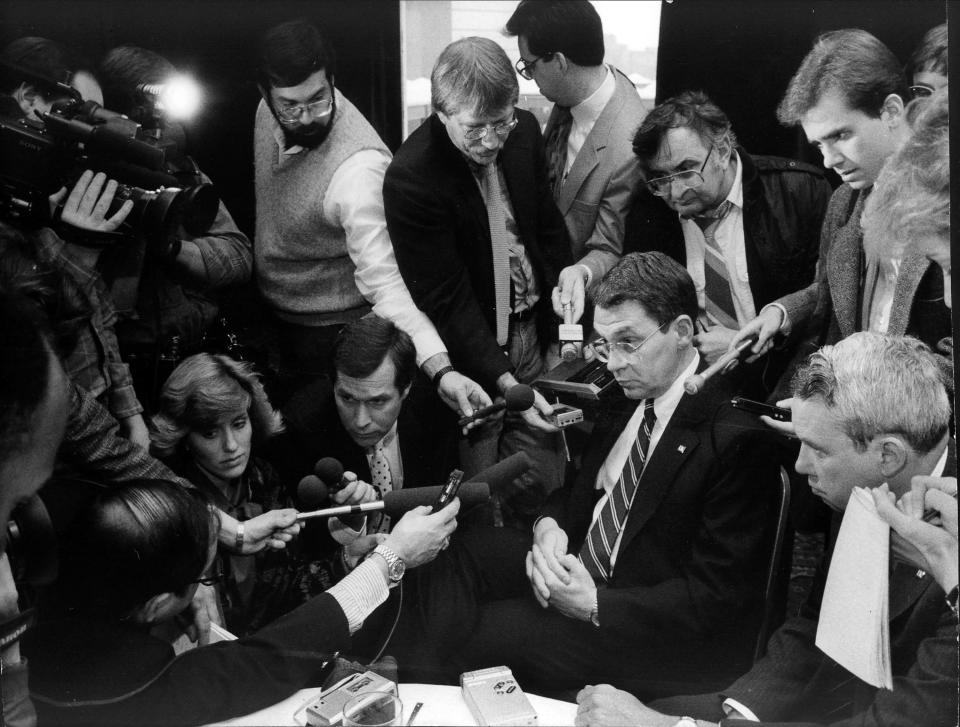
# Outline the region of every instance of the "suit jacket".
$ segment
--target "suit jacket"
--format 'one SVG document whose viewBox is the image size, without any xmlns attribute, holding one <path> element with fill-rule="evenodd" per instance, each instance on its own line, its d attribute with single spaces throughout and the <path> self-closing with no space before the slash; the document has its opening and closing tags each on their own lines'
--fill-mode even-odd
<svg viewBox="0 0 960 727">
<path fill-rule="evenodd" d="M 174 725 L 203 724 L 239 716 L 272 705 L 302 688 L 321 684 L 325 675 L 324 663 L 332 652 L 348 647 L 350 639 L 347 619 L 333 596 L 323 593 L 250 637 L 191 650 L 176 658 L 169 644 L 126 622 L 108 623 L 89 618 L 61 618 L 39 623 L 29 643 L 31 690 L 42 724 L 73 725 Z"/>
<path fill-rule="evenodd" d="M 290 480 L 295 481 L 312 470 L 315 462 L 322 457 L 334 457 L 362 480 L 370 483 L 371 477 L 365 451 L 349 436 L 340 419 L 329 380 L 322 379 L 294 394 L 281 409 L 287 429 L 276 444 L 274 461 L 290 474 Z M 397 427 L 405 488 L 443 484 L 449 472 L 457 465 L 457 428 L 451 411 L 444 405 L 429 386 L 414 384 L 398 415 Z"/>
<path fill-rule="evenodd" d="M 622 72 L 610 67 L 615 79 L 615 90 L 584 142 L 556 199 L 557 205 L 563 216 L 570 238 L 573 259 L 586 265 L 591 269 L 593 281 L 597 281 L 620 259 L 626 214 L 640 175 L 639 163 L 632 151 L 633 134 L 648 110 L 631 82 Z M 545 134 L 548 138 L 558 115 L 555 107 L 548 121 Z"/>
<path fill-rule="evenodd" d="M 860 225 L 866 194 L 845 184 L 833 193 L 823 225 L 816 279 L 809 286 L 781 299 L 796 329 L 806 327 L 807 344 L 798 352 L 798 358 L 823 345 L 834 343 L 863 328 L 861 313 L 865 264 L 862 229 Z M 953 390 L 952 343 L 944 341 L 952 335 L 950 312 L 944 302 L 943 279 L 937 266 L 911 248 L 903 256 L 896 283 L 887 332 L 893 335 L 912 335 L 944 354 L 940 360 L 949 392 Z"/>
<path fill-rule="evenodd" d="M 956 618 L 947 608 L 942 590 L 929 574 L 919 578 L 915 568 L 899 563 L 891 571 L 889 607 L 891 651 L 894 685 L 893 691 L 879 690 L 854 677 L 815 647 L 817 621 L 828 568 L 827 556 L 819 569 L 810 598 L 798 616 L 789 620 L 770 638 L 767 656 L 721 694 L 671 698 L 650 705 L 668 714 L 687 714 L 704 719 L 720 720 L 722 699 L 732 698 L 750 708 L 766 726 L 823 724 L 851 726 L 946 727 L 957 722 L 958 651 Z M 945 476 L 956 476 L 956 449 L 952 440 Z"/>
<path fill-rule="evenodd" d="M 434 113 L 401 145 L 387 171 L 384 183 L 385 216 L 401 274 L 415 302 L 433 322 L 448 349 L 455 367 L 494 393 L 496 379 L 511 368 L 496 339 L 494 278 L 489 223 L 480 188 L 463 155 L 452 143 L 442 122 Z M 547 185 L 542 137 L 536 119 L 528 112 L 516 109 L 518 123 L 501 148 L 497 162 L 502 168 L 518 227 L 542 295 L 537 308 L 542 328 L 554 320 L 550 298 L 560 270 L 571 262 L 567 232 Z"/>
<path fill-rule="evenodd" d="M 698 396 L 684 395 L 650 457 L 624 526 L 614 571 L 607 587 L 599 589 L 598 600 L 602 636 L 627 648 L 649 651 L 652 663 L 662 662 L 661 678 L 689 683 L 691 673 L 712 683 L 750 664 L 762 613 L 763 586 L 776 522 L 778 464 L 768 436 L 754 418 L 730 407 L 728 401 L 735 393 L 727 380 L 720 376 L 712 378 Z M 619 398 L 597 423 L 584 454 L 582 468 L 572 485 L 553 492 L 542 513 L 555 519 L 569 536 L 570 552 L 578 553 L 590 525 L 594 506 L 602 492 L 595 489 L 596 474 L 639 402 Z"/>
</svg>

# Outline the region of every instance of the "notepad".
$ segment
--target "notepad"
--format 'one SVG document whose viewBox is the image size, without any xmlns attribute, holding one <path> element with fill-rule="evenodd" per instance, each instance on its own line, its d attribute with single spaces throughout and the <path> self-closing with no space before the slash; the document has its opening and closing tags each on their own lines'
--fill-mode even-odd
<svg viewBox="0 0 960 727">
<path fill-rule="evenodd" d="M 830 565 L 820 613 L 815 643 L 824 653 L 863 681 L 879 688 L 892 689 L 888 614 L 889 584 L 889 526 L 877 513 L 871 493 L 867 489 L 855 488 L 846 508 Z"/>
</svg>

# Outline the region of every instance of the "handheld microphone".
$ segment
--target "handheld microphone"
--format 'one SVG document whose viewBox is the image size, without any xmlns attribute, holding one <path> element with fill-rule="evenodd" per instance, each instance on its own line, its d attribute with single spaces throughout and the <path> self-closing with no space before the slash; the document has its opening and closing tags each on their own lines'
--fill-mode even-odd
<svg viewBox="0 0 960 727">
<path fill-rule="evenodd" d="M 398 517 L 417 506 L 433 506 L 443 490 L 444 486 L 432 486 L 385 492 L 383 500 L 355 505 L 348 505 L 321 509 L 309 512 L 300 512 L 297 516 L 298 520 L 328 517 L 341 517 L 383 511 L 392 518 Z M 458 493 L 463 508 L 469 508 L 489 501 L 491 486 L 486 482 L 470 482 L 462 484 Z"/>
<path fill-rule="evenodd" d="M 739 362 L 740 355 L 757 341 L 757 336 L 752 336 L 738 344 L 735 349 L 724 354 L 713 364 L 700 373 L 688 377 L 684 382 L 684 388 L 687 394 L 694 395 L 701 391 L 706 381 L 718 373 L 732 370 Z"/>
<path fill-rule="evenodd" d="M 329 489 L 320 478 L 312 474 L 304 477 L 299 481 L 297 488 L 297 499 L 300 505 L 307 509 L 314 509 L 329 501 Z"/>
<path fill-rule="evenodd" d="M 314 475 L 323 481 L 330 492 L 334 492 L 344 488 L 352 481 L 344 478 L 344 467 L 340 461 L 332 457 L 323 457 L 314 464 Z"/>
<path fill-rule="evenodd" d="M 508 389 L 504 395 L 504 400 L 488 406 L 480 408 L 471 415 L 462 417 L 458 421 L 458 426 L 462 427 L 487 417 L 505 409 L 512 411 L 525 411 L 533 406 L 535 398 L 533 388 L 523 384 L 517 384 Z"/>
<path fill-rule="evenodd" d="M 583 343 L 583 327 L 573 321 L 573 305 L 564 305 L 563 310 L 563 323 L 559 327 L 559 348 L 560 356 L 563 361 L 573 361 L 582 357 Z"/>
<path fill-rule="evenodd" d="M 532 465 L 532 460 L 526 452 L 517 452 L 475 475 L 467 480 L 464 486 L 476 482 L 487 482 L 491 491 L 496 492 L 502 492 L 513 484 L 515 479 L 527 471 Z"/>
</svg>

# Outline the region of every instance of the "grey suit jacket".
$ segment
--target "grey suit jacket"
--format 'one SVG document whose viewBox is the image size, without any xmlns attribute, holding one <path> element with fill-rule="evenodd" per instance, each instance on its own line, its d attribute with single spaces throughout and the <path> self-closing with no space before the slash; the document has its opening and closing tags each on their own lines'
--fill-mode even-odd
<svg viewBox="0 0 960 727">
<path fill-rule="evenodd" d="M 555 201 L 563 216 L 569 233 L 573 258 L 589 267 L 592 274 L 592 281 L 596 281 L 617 262 L 622 254 L 624 223 L 630 199 L 640 175 L 638 161 L 632 151 L 633 134 L 648 110 L 630 80 L 621 72 L 611 67 L 616 83 L 614 94 L 604 108 L 580 150 Z M 556 107 L 548 120 L 546 135 L 556 121 Z"/>
</svg>

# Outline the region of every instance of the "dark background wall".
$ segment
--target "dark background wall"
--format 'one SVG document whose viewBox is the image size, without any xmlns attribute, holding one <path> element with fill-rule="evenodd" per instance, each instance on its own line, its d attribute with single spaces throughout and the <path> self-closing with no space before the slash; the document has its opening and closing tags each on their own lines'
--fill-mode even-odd
<svg viewBox="0 0 960 727">
<path fill-rule="evenodd" d="M 394 150 L 400 143 L 401 122 L 399 9 L 397 3 L 378 0 L 284 0 L 280 1 L 230 0 L 4 0 L 0 5 L 0 45 L 25 35 L 40 35 L 63 42 L 95 63 L 111 48 L 121 44 L 139 45 L 166 55 L 180 70 L 192 72 L 207 93 L 202 110 L 189 127 L 189 146 L 200 167 L 211 176 L 241 229 L 251 233 L 254 217 L 253 207 L 252 124 L 259 95 L 254 82 L 254 51 L 258 35 L 273 25 L 297 17 L 306 17 L 323 28 L 337 53 L 336 85 L 355 103 Z"/>
<path fill-rule="evenodd" d="M 824 31 L 846 28 L 863 28 L 878 37 L 905 63 L 927 29 L 946 21 L 947 3 L 943 0 L 681 0 L 663 2 L 658 61 L 658 102 L 685 89 L 701 88 L 727 113 L 742 144 L 751 152 L 782 155 L 820 164 L 820 155 L 805 142 L 802 132 L 784 128 L 776 120 L 775 111 L 789 81 L 817 36 Z"/>
</svg>

